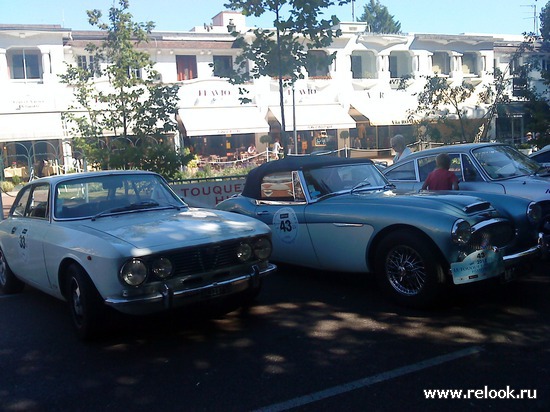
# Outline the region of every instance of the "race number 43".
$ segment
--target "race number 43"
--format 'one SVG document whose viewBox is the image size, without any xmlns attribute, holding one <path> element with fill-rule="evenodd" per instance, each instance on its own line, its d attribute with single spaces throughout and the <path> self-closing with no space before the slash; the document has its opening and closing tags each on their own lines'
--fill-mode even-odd
<svg viewBox="0 0 550 412">
<path fill-rule="evenodd" d="M 273 230 L 280 240 L 286 243 L 292 243 L 296 238 L 298 234 L 299 227 L 298 220 L 296 214 L 293 209 L 289 208 L 282 208 L 277 211 L 274 215 L 273 220 Z"/>
</svg>

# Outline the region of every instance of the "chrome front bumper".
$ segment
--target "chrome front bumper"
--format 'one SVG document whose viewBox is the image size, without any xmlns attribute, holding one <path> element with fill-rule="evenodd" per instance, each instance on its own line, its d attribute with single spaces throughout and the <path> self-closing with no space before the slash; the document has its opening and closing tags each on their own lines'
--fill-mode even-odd
<svg viewBox="0 0 550 412">
<path fill-rule="evenodd" d="M 527 267 L 535 260 L 544 256 L 548 249 L 548 242 L 542 234 L 539 234 L 537 244 L 525 250 L 511 254 L 503 255 L 501 250 L 494 248 L 476 251 L 466 257 L 463 261 L 459 262 L 451 263 L 450 274 L 453 283 L 457 285 L 478 282 L 493 278 L 500 278 L 505 282 L 517 277 L 521 269 Z"/>
<path fill-rule="evenodd" d="M 262 278 L 276 271 L 277 267 L 273 263 L 268 263 L 261 268 L 257 265 L 253 266 L 251 272 L 247 273 L 222 281 L 212 283 L 193 288 L 175 289 L 165 283 L 160 290 L 153 293 L 129 297 L 110 297 L 105 299 L 105 303 L 109 306 L 123 313 L 137 315 L 142 315 L 156 313 L 183 306 L 228 296 L 249 290 L 259 287 Z"/>
<path fill-rule="evenodd" d="M 503 258 L 506 268 L 510 267 L 523 262 L 529 259 L 539 258 L 548 254 L 549 248 L 550 247 L 549 243 L 550 241 L 548 237 L 539 232 L 537 245 L 534 246 L 524 251 L 519 252 L 512 254 L 504 256 Z"/>
</svg>

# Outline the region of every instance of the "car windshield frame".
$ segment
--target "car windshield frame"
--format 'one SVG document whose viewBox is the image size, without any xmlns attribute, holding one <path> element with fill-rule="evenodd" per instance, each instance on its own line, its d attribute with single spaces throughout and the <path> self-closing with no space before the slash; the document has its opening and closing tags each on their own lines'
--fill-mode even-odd
<svg viewBox="0 0 550 412">
<path fill-rule="evenodd" d="M 472 155 L 476 162 L 490 180 L 505 180 L 520 177 L 535 175 L 540 168 L 538 163 L 511 147 L 502 145 L 496 145 L 494 146 L 487 146 L 476 148 L 472 150 Z"/>
<path fill-rule="evenodd" d="M 155 209 L 180 209 L 187 206 L 170 187 L 161 176 L 155 174 L 139 173 L 117 174 L 119 173 L 87 176 L 59 181 L 55 186 L 53 193 L 53 216 L 55 220 L 63 220 L 96 219 L 103 216 Z"/>
<path fill-rule="evenodd" d="M 333 165 L 316 168 L 311 168 L 303 170 L 303 175 L 306 189 L 311 200 L 316 200 L 336 194 L 347 193 L 354 191 L 362 191 L 383 190 L 387 188 L 389 183 L 385 177 L 375 165 L 370 163 L 357 163 L 353 164 L 343 164 Z"/>
</svg>

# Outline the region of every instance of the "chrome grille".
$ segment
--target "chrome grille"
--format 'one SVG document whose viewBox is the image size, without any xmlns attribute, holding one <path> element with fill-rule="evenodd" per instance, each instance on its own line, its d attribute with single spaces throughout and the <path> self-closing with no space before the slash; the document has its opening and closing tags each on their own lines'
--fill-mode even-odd
<svg viewBox="0 0 550 412">
<path fill-rule="evenodd" d="M 182 249 L 168 254 L 167 257 L 172 261 L 175 266 L 174 277 L 187 276 L 231 267 L 240 263 L 237 258 L 237 248 L 240 243 L 233 242 L 224 244 L 208 245 L 192 248 Z"/>
<path fill-rule="evenodd" d="M 475 250 L 485 249 L 491 247 L 496 247 L 501 248 L 505 247 L 514 241 L 515 235 L 515 230 L 513 225 L 510 221 L 503 219 L 490 219 L 492 220 L 482 222 L 474 226 L 472 235 L 469 243 L 468 244 L 472 251 Z"/>
</svg>

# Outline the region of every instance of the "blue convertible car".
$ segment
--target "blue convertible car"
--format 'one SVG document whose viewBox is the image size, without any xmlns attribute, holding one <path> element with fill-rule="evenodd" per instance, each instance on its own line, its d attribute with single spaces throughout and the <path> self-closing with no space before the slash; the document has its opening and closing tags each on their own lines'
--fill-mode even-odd
<svg viewBox="0 0 550 412">
<path fill-rule="evenodd" d="M 382 287 L 401 304 L 416 306 L 431 305 L 443 296 L 447 286 L 475 282 L 490 278 L 508 279 L 514 276 L 516 268 L 538 256 L 542 247 L 537 229 L 541 213 L 540 206 L 526 199 L 507 196 L 504 203 L 502 195 L 492 195 L 490 200 L 463 194 L 439 194 L 431 193 L 400 195 L 392 191 L 392 186 L 369 159 L 343 159 L 330 156 L 290 157 L 264 164 L 249 173 L 242 193 L 220 203 L 219 209 L 254 217 L 268 224 L 272 229 L 273 252 L 271 260 L 336 272 L 375 273 Z M 491 202 L 501 199 L 498 205 Z"/>
</svg>

